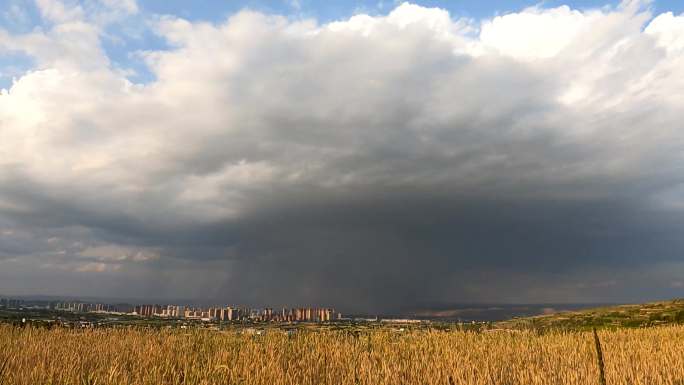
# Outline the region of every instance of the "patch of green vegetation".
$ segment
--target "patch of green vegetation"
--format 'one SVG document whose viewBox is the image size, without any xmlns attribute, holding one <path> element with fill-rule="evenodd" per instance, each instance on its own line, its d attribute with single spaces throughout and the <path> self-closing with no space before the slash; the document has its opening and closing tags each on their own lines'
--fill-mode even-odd
<svg viewBox="0 0 684 385">
<path fill-rule="evenodd" d="M 554 329 L 581 330 L 589 330 L 593 328 L 634 328 L 673 324 L 684 324 L 684 298 L 675 300 L 631 305 L 623 305 L 590 309 L 581 311 L 565 312 L 547 315 L 515 319 L 496 323 L 495 326 L 501 328 L 549 330 Z"/>
</svg>

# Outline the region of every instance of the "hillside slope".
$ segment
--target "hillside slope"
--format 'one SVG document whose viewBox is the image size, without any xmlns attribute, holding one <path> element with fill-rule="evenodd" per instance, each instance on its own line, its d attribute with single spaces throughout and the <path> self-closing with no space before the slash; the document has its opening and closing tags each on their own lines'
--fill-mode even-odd
<svg viewBox="0 0 684 385">
<path fill-rule="evenodd" d="M 496 327 L 502 328 L 525 329 L 529 328 L 538 329 L 556 328 L 561 329 L 581 329 L 621 327 L 644 327 L 671 324 L 684 324 L 684 299 L 676 299 L 674 300 L 648 303 L 602 307 L 577 311 L 562 312 L 553 314 L 513 319 L 496 323 Z"/>
</svg>

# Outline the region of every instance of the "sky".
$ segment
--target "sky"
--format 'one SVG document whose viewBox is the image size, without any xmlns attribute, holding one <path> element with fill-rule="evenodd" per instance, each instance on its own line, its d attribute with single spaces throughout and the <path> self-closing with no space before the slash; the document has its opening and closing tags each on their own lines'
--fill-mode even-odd
<svg viewBox="0 0 684 385">
<path fill-rule="evenodd" d="M 634 302 L 684 296 L 684 108 L 684 4 L 678 1 L 520 1 L 398 2 L 226 1 L 0 0 L 0 295 L 92 296 L 160 300 L 187 299 L 256 306 L 332 306 L 345 312 L 394 312 L 460 303 L 535 303 Z"/>
</svg>

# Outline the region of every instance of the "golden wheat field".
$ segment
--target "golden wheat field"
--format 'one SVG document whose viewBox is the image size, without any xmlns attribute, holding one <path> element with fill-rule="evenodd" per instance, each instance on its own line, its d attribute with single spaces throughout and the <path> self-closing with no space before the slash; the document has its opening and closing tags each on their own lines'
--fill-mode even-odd
<svg viewBox="0 0 684 385">
<path fill-rule="evenodd" d="M 19 328 L 0 326 L 0 371 L 5 363 L 0 385 L 75 384 L 196 384 L 388 384 L 507 384 L 598 384 L 598 370 L 592 333 L 555 332 L 538 335 L 532 332 L 499 332 L 417 331 L 401 332 L 382 330 L 358 336 L 342 332 L 323 331 L 303 332 L 289 336 L 275 329 L 263 335 L 251 335 L 232 332 L 169 330 L 104 329 L 86 330 Z M 684 326 L 647 329 L 606 331 L 599 332 L 603 346 L 608 384 L 684 384 Z"/>
</svg>

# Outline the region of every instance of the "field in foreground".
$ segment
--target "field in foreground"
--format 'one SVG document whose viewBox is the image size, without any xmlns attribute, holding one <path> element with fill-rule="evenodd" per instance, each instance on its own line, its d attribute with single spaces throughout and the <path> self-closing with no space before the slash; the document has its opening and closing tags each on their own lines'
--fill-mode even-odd
<svg viewBox="0 0 684 385">
<path fill-rule="evenodd" d="M 0 372 L 1 384 L 303 384 L 466 384 L 470 385 L 483 384 L 598 384 L 598 370 L 592 334 L 585 332 L 551 332 L 540 335 L 530 331 L 515 332 L 505 331 L 484 332 L 379 330 L 360 335 L 334 331 L 302 332 L 289 336 L 279 331 L 270 331 L 263 335 L 240 334 L 233 332 L 171 330 L 167 331 L 120 329 L 103 329 L 85 330 L 17 328 L 0 324 Z M 682 351 L 684 326 L 669 326 L 649 329 L 623 329 L 600 332 L 606 363 L 607 384 L 684 384 L 684 355 Z"/>
</svg>

